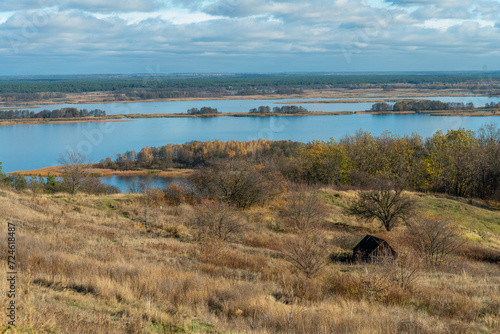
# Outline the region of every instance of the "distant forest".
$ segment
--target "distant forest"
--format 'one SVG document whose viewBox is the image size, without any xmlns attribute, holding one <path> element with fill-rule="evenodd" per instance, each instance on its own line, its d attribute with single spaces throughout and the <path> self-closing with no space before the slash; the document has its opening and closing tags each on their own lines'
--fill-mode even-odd
<svg viewBox="0 0 500 334">
<path fill-rule="evenodd" d="M 293 106 L 289 106 L 275 107 L 271 110 L 272 109 L 268 106 L 261 106 L 258 108 L 253 108 L 249 110 L 249 113 L 266 114 L 270 113 L 281 114 L 292 114 L 305 113 L 309 112 L 307 109 L 300 106 L 296 106 L 292 105 Z"/>
<path fill-rule="evenodd" d="M 102 91 L 114 92 L 117 97 L 133 100 L 139 100 L 160 98 L 203 97 L 212 97 L 232 95 L 279 94 L 285 95 L 296 94 L 301 94 L 303 89 L 345 88 L 350 89 L 373 88 L 383 88 L 389 91 L 396 88 L 409 88 L 440 89 L 453 88 L 487 92 L 497 95 L 500 88 L 500 72 L 484 73 L 476 72 L 463 73 L 383 74 L 263 74 L 170 76 L 123 76 L 111 77 L 107 76 L 69 77 L 59 76 L 53 77 L 14 79 L 7 77 L 0 78 L 0 95 L 4 102 L 12 102 L 49 99 L 57 97 L 63 98 L 65 93 L 78 93 Z"/>
<path fill-rule="evenodd" d="M 26 110 L 0 110 L 0 119 L 35 119 L 39 118 L 43 119 L 50 118 L 70 118 L 87 117 L 91 117 L 106 116 L 106 112 L 104 110 L 98 109 L 88 111 L 87 109 L 67 108 L 63 108 L 61 109 L 56 109 L 51 111 L 46 109 L 36 113 L 32 111 Z"/>
<path fill-rule="evenodd" d="M 414 111 L 416 112 L 434 110 L 474 110 L 474 103 L 448 102 L 425 100 L 414 101 L 412 100 L 405 100 L 403 101 L 399 101 L 392 105 L 388 104 L 384 102 L 378 103 L 373 104 L 371 110 L 374 111 Z"/>
<path fill-rule="evenodd" d="M 383 102 L 373 104 L 371 110 L 374 111 L 393 111 L 397 112 L 402 111 L 416 111 L 414 112 L 437 110 L 455 110 L 453 111 L 461 110 L 459 111 L 468 110 L 474 110 L 475 107 L 473 103 L 451 102 L 447 102 L 427 100 L 406 100 L 402 101 L 398 101 L 393 105 Z M 493 109 L 500 108 L 500 103 L 490 102 L 492 103 L 486 103 L 484 107 L 486 109 Z"/>
</svg>

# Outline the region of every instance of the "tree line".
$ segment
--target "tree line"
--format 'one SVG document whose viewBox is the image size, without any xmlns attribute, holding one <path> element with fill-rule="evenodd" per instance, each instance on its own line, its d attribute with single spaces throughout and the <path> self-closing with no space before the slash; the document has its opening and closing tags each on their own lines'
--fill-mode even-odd
<svg viewBox="0 0 500 334">
<path fill-rule="evenodd" d="M 45 109 L 39 112 L 36 112 L 28 110 L 21 110 L 17 109 L 9 110 L 0 110 L 0 119 L 35 119 L 40 118 L 44 119 L 49 118 L 66 118 L 89 117 L 93 117 L 106 116 L 106 112 L 104 110 L 98 109 L 91 110 L 83 109 L 78 110 L 77 108 L 64 108 L 60 109 L 50 110 Z"/>
<path fill-rule="evenodd" d="M 161 147 L 145 147 L 138 152 L 132 151 L 116 154 L 114 160 L 109 157 L 100 163 L 100 167 L 125 170 L 132 169 L 202 168 L 213 164 L 218 161 L 243 162 L 275 171 L 287 179 L 296 183 L 349 185 L 364 188 L 370 188 L 382 179 L 395 180 L 402 188 L 411 190 L 439 192 L 461 197 L 500 198 L 500 131 L 495 125 L 489 124 L 484 126 L 476 132 L 464 129 L 450 130 L 445 133 L 438 131 L 432 137 L 424 139 L 417 134 L 399 136 L 386 132 L 379 136 L 373 136 L 369 132 L 359 131 L 338 141 L 334 140 L 304 143 L 289 141 L 274 141 L 262 139 L 244 142 L 234 141 L 223 142 L 219 141 L 200 142 L 196 141 L 180 145 L 169 144 Z"/>
<path fill-rule="evenodd" d="M 392 105 L 382 102 L 377 103 L 373 104 L 371 110 L 374 111 L 393 111 L 397 112 L 404 111 L 414 111 L 416 112 L 434 110 L 474 110 L 474 103 L 449 102 L 445 102 L 428 100 L 405 100 L 403 101 L 399 101 Z"/>
<path fill-rule="evenodd" d="M 351 89 L 374 88 L 383 88 L 387 90 L 398 88 L 413 88 L 438 89 L 455 88 L 499 93 L 500 85 L 500 73 L 469 72 L 471 73 L 433 73 L 371 74 L 261 74 L 205 75 L 193 75 L 189 76 L 177 75 L 157 75 L 153 77 L 145 75 L 124 75 L 116 77 L 100 76 L 60 76 L 54 77 L 32 78 L 17 80 L 11 78 L 0 80 L 0 94 L 4 101 L 11 102 L 43 99 L 57 97 L 62 95 L 47 95 L 53 93 L 74 93 L 103 91 L 114 92 L 135 99 L 169 98 L 173 97 L 192 96 L 202 97 L 232 95 L 277 94 L 299 94 L 305 89 L 344 88 Z"/>
<path fill-rule="evenodd" d="M 248 111 L 251 113 L 266 114 L 270 113 L 281 114 L 292 114 L 303 113 L 307 113 L 308 111 L 307 109 L 302 107 L 303 106 L 297 106 L 291 105 L 293 106 L 289 106 L 275 107 L 271 109 L 269 106 L 261 106 L 257 108 L 253 108 Z"/>
<path fill-rule="evenodd" d="M 216 108 L 207 107 L 203 107 L 200 109 L 196 108 L 192 108 L 187 110 L 187 113 L 193 115 L 214 114 L 216 114 L 218 113 L 218 109 Z"/>
</svg>

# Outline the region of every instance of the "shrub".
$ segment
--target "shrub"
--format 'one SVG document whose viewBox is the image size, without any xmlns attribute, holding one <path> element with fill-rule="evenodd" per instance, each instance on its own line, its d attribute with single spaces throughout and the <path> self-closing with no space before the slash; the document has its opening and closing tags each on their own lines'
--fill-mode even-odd
<svg viewBox="0 0 500 334">
<path fill-rule="evenodd" d="M 389 184 L 385 184 L 378 190 L 365 192 L 361 192 L 358 199 L 349 206 L 346 211 L 348 214 L 369 220 L 376 219 L 380 221 L 387 231 L 391 231 L 396 224 L 400 221 L 404 221 L 412 211 L 414 206 L 414 201 L 407 196 L 403 194 L 401 189 L 390 189 L 392 188 Z"/>
<path fill-rule="evenodd" d="M 191 179 L 200 194 L 210 199 L 217 200 L 241 208 L 247 208 L 256 205 L 262 205 L 280 193 L 282 188 L 282 177 L 276 173 L 272 173 L 266 169 L 261 165 L 253 165 L 243 162 L 222 162 L 215 163 L 208 167 L 203 168 Z"/>
<path fill-rule="evenodd" d="M 407 222 L 409 241 L 420 255 L 424 257 L 430 265 L 435 266 L 444 262 L 447 257 L 461 246 L 463 243 L 460 239 L 456 226 L 447 220 L 439 218 L 433 215 L 428 214 L 420 216 L 413 217 Z"/>
<path fill-rule="evenodd" d="M 186 202 L 190 204 L 194 204 L 198 199 L 194 190 L 192 186 L 191 186 L 186 182 L 181 182 L 177 181 L 169 184 L 163 189 L 164 196 L 167 203 L 171 205 L 177 206 L 181 204 Z"/>
<path fill-rule="evenodd" d="M 322 201 L 317 192 L 309 192 L 306 187 L 299 187 L 296 191 L 287 196 L 285 205 L 280 209 L 280 216 L 283 220 L 289 229 L 301 231 L 309 229 L 314 229 L 321 226 L 328 214 L 326 205 Z"/>
</svg>

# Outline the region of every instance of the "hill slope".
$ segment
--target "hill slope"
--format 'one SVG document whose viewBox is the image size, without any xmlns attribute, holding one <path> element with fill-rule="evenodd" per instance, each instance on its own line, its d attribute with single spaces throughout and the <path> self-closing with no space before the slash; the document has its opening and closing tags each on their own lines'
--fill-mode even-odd
<svg viewBox="0 0 500 334">
<path fill-rule="evenodd" d="M 241 212 L 242 230 L 225 244 L 204 244 L 213 247 L 209 251 L 196 242 L 193 224 L 194 208 L 186 203 L 175 207 L 161 203 L 148 207 L 148 231 L 143 227 L 144 203 L 139 195 L 88 196 L 84 195 L 68 196 L 64 194 L 34 196 L 0 189 L 1 240 L 7 240 L 7 223 L 15 223 L 18 272 L 17 291 L 17 322 L 21 331 L 41 333 L 385 333 L 494 333 L 500 331 L 500 272 L 497 260 L 500 249 L 500 212 L 479 207 L 460 200 L 413 193 L 418 202 L 418 211 L 452 219 L 456 222 L 466 243 L 460 252 L 452 256 L 437 269 L 423 266 L 416 259 L 390 264 L 360 264 L 330 263 L 317 277 L 305 278 L 293 271 L 283 257 L 283 246 L 291 235 L 282 228 L 277 210 L 282 203 L 276 203 L 264 208 L 254 208 Z M 367 232 L 385 238 L 397 249 L 399 237 L 406 233 L 402 225 L 389 233 L 383 231 L 376 222 L 368 223 L 344 215 L 342 209 L 356 192 L 321 189 L 322 199 L 328 207 L 329 217 L 324 225 L 328 251 L 335 254 L 348 252 Z M 408 284 L 398 284 L 398 272 L 409 274 L 413 269 L 415 273 Z M 7 243 L 1 242 L 2 267 L 7 269 Z M 3 279 L 0 284 L 2 291 L 8 291 L 7 281 Z M 0 299 L 2 305 L 7 305 L 7 295 L 2 293 Z M 2 331 L 8 324 L 2 317 Z"/>
</svg>

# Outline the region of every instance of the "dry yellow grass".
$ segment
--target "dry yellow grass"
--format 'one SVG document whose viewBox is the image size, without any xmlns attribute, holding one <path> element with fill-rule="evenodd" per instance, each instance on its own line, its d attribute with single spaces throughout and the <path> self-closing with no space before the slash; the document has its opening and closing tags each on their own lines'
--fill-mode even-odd
<svg viewBox="0 0 500 334">
<path fill-rule="evenodd" d="M 297 273 L 282 259 L 280 242 L 287 233 L 277 229 L 279 217 L 272 206 L 264 208 L 254 208 L 241 212 L 247 224 L 232 242 L 225 244 L 225 257 L 202 263 L 191 225 L 193 208 L 185 203 L 175 208 L 164 204 L 149 209 L 151 230 L 147 232 L 142 223 L 142 203 L 137 195 L 88 196 L 80 194 L 73 196 L 62 194 L 37 196 L 0 189 L 0 240 L 6 240 L 7 222 L 16 223 L 19 272 L 18 320 L 20 332 L 35 333 L 393 333 L 500 333 L 500 277 L 498 264 L 478 262 L 457 257 L 438 270 L 423 268 L 419 278 L 409 290 L 404 290 L 392 281 L 384 266 L 331 264 L 315 279 L 306 279 Z M 324 189 L 323 194 L 331 215 L 324 227 L 331 251 L 348 249 L 361 235 L 381 232 L 377 225 L 356 221 L 342 214 L 341 206 L 354 197 L 356 193 Z M 0 245 L 1 270 L 6 271 L 7 247 L 3 241 Z M 0 289 L 6 292 L 7 282 L 1 279 Z M 4 306 L 8 298 L 2 292 L 0 302 Z M 6 333 L 6 321 L 4 316 L 0 325 Z M 402 227 L 394 234 L 404 233 Z"/>
</svg>

